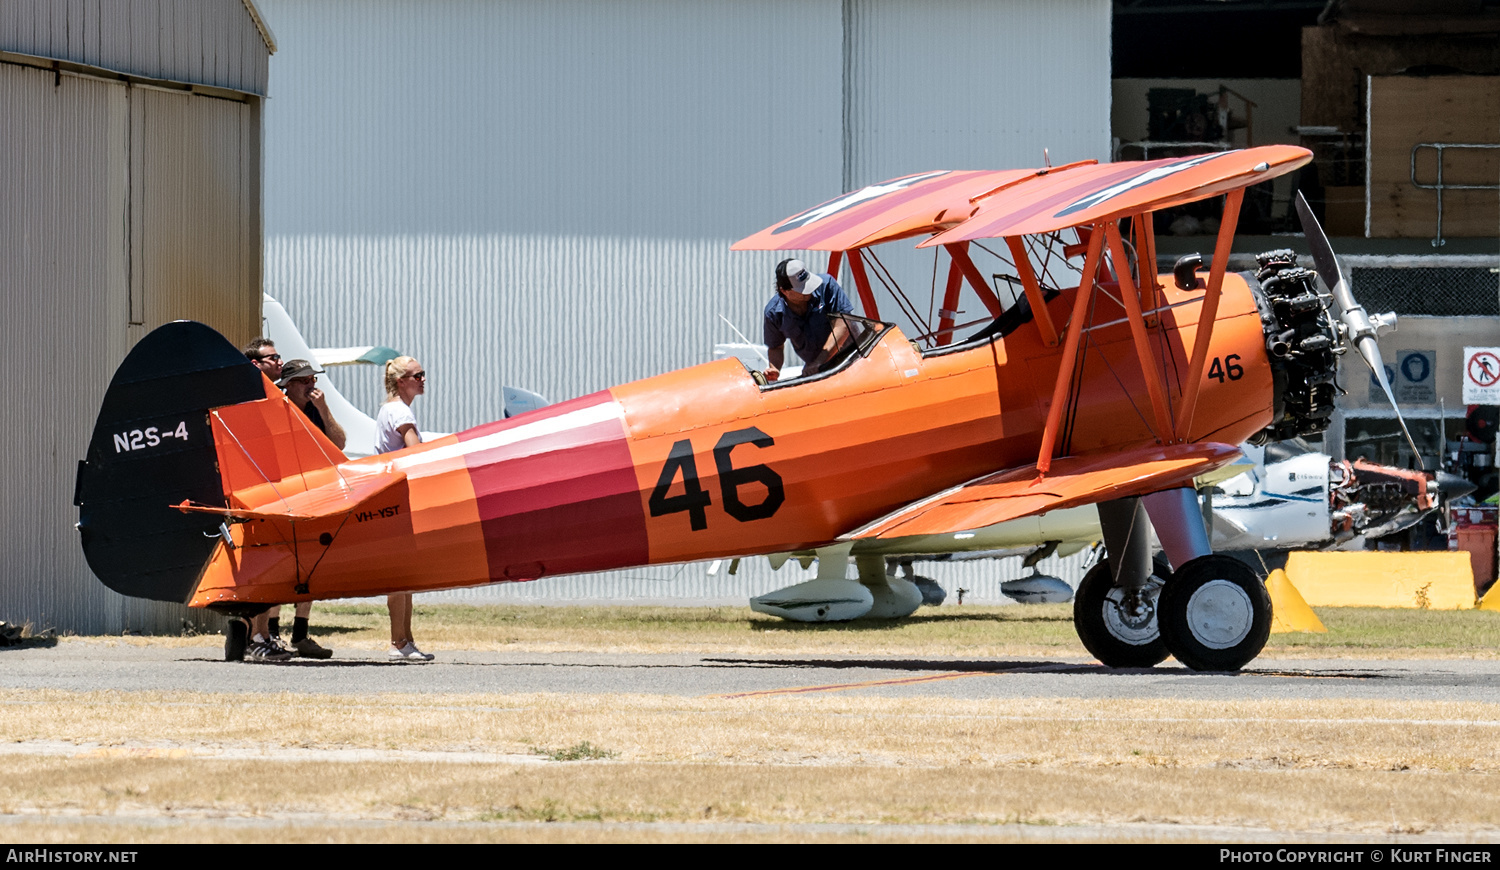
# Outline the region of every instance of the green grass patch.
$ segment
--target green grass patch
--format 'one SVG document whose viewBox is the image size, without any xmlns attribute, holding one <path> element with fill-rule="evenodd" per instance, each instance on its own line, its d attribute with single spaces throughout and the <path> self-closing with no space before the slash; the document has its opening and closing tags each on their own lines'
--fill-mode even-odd
<svg viewBox="0 0 1500 870">
<path fill-rule="evenodd" d="M 417 605 L 414 616 L 416 633 L 423 643 L 450 648 L 558 647 L 583 650 L 700 651 L 739 649 L 792 651 L 837 649 L 852 653 L 906 651 L 915 653 L 960 655 L 1031 654 L 1086 655 L 1074 631 L 1071 605 L 955 606 L 924 608 L 902 620 L 861 620 L 845 623 L 794 623 L 735 607 L 453 605 Z M 1265 652 L 1295 655 L 1347 655 L 1397 656 L 1415 653 L 1479 658 L 1500 654 L 1500 613 L 1474 610 L 1458 611 L 1364 608 L 1318 608 L 1317 614 L 1329 630 L 1327 634 L 1272 634 Z M 343 644 L 382 644 L 388 636 L 388 616 L 383 605 L 319 604 L 313 611 L 313 633 Z"/>
<path fill-rule="evenodd" d="M 1297 633 L 1272 635 L 1266 649 L 1272 651 L 1328 652 L 1334 654 L 1377 653 L 1403 654 L 1418 651 L 1436 652 L 1487 657 L 1495 655 L 1500 644 L 1500 612 L 1474 610 L 1429 610 L 1397 608 L 1320 607 L 1315 612 L 1328 630 L 1327 634 Z"/>
<path fill-rule="evenodd" d="M 585 740 L 562 749 L 550 750 L 534 747 L 532 751 L 551 760 L 560 762 L 604 759 L 618 757 L 617 752 L 599 747 Z"/>
</svg>

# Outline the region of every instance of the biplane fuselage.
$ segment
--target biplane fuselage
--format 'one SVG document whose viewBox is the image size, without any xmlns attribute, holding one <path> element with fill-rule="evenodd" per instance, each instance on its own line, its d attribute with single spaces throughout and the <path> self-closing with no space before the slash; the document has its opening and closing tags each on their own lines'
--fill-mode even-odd
<svg viewBox="0 0 1500 870">
<path fill-rule="evenodd" d="M 215 549 L 190 604 L 197 606 L 284 602 L 446 588 L 699 559 L 807 549 L 829 544 L 913 502 L 995 472 L 1021 468 L 1038 496 L 1056 508 L 1064 503 L 1035 466 L 1064 352 L 1029 320 L 1004 336 L 920 352 L 896 328 L 872 323 L 856 354 L 827 374 L 764 386 L 738 360 L 723 360 L 642 380 L 393 453 L 328 464 L 315 458 L 338 454 L 270 387 L 264 400 L 216 409 L 210 415 L 227 504 L 229 540 Z M 1118 457 L 1171 459 L 1197 443 L 1237 444 L 1263 428 L 1271 420 L 1273 387 L 1254 297 L 1243 277 L 1225 274 L 1206 369 L 1191 421 L 1172 425 L 1184 437 L 1159 437 L 1130 324 L 1111 284 L 1102 283 L 1080 339 L 1087 344 L 1057 452 L 1078 461 L 1101 458 L 1083 504 L 1138 475 Z M 1168 284 L 1159 293 L 1150 345 L 1172 400 L 1185 390 L 1202 304 L 1202 291 L 1181 291 Z M 1046 304 L 1053 322 L 1067 323 L 1077 292 L 1075 287 Z M 1182 462 L 1181 481 L 1234 454 L 1223 452 Z"/>
</svg>

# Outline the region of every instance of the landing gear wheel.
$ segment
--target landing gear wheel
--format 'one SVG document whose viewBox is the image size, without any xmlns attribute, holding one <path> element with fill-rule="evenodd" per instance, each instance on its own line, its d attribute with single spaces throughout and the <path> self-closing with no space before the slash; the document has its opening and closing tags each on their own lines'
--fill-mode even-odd
<svg viewBox="0 0 1500 870">
<path fill-rule="evenodd" d="M 225 630 L 224 657 L 225 661 L 234 662 L 243 661 L 248 643 L 249 627 L 247 622 L 243 619 L 235 617 L 228 620 Z"/>
<path fill-rule="evenodd" d="M 1131 592 L 1114 586 L 1112 571 L 1107 558 L 1088 571 L 1082 579 L 1075 594 L 1074 621 L 1077 634 L 1088 651 L 1109 668 L 1151 667 L 1165 660 L 1169 654 L 1158 630 L 1158 596 L 1168 573 L 1163 562 L 1153 562 L 1153 574 L 1145 588 Z"/>
<path fill-rule="evenodd" d="M 1220 555 L 1209 555 L 1190 560 L 1169 578 L 1158 600 L 1161 635 L 1166 647 L 1177 660 L 1191 669 L 1201 671 L 1238 671 L 1257 656 L 1268 639 L 1272 620 L 1272 604 L 1265 586 L 1251 568 L 1231 557 Z"/>
</svg>

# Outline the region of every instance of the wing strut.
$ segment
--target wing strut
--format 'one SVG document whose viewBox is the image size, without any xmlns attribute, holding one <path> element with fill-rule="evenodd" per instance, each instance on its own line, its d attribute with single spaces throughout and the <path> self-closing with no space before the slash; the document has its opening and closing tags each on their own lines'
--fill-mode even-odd
<svg viewBox="0 0 1500 870">
<path fill-rule="evenodd" d="M 964 276 L 958 262 L 951 259 L 946 283 L 943 304 L 940 312 L 939 329 L 935 339 L 938 346 L 945 346 L 951 343 L 956 319 L 958 302 Z"/>
<path fill-rule="evenodd" d="M 847 251 L 850 270 L 867 318 L 874 320 L 880 319 L 876 302 L 870 287 L 864 264 L 858 248 Z"/>
<path fill-rule="evenodd" d="M 1138 271 L 1142 292 L 1143 306 L 1148 310 L 1154 310 L 1160 307 L 1163 303 L 1156 260 L 1156 249 L 1154 235 L 1153 218 L 1151 213 L 1142 213 L 1132 216 L 1132 227 L 1136 240 Z M 1146 320 L 1148 326 L 1156 327 L 1160 315 L 1152 314 Z"/>
<path fill-rule="evenodd" d="M 1040 331 L 1043 342 L 1048 347 L 1056 347 L 1058 340 L 1057 331 L 1046 305 L 1045 298 L 1033 269 L 1022 237 L 1012 236 L 1005 239 L 1032 310 L 1033 317 Z"/>
<path fill-rule="evenodd" d="M 1177 422 L 1176 440 L 1180 442 L 1188 439 L 1195 410 L 1202 384 L 1224 276 L 1243 198 L 1244 187 L 1231 191 L 1227 194 L 1207 288 L 1200 313 L 1199 323 L 1195 332 L 1193 354 L 1185 384 L 1181 415 Z"/>
<path fill-rule="evenodd" d="M 968 281 L 990 313 L 991 317 L 998 317 L 1002 310 L 998 297 L 985 281 L 970 257 L 967 250 L 969 242 L 964 242 L 944 245 L 954 264 L 961 269 Z"/>
<path fill-rule="evenodd" d="M 1173 431 L 1169 406 L 1155 359 L 1151 356 L 1149 339 L 1142 314 L 1139 292 L 1132 282 L 1129 265 L 1117 219 L 1106 224 L 1107 240 L 1114 263 L 1120 293 L 1157 425 L 1156 432 L 1159 443 L 1171 443 Z"/>
<path fill-rule="evenodd" d="M 1104 238 L 1103 232 L 1091 232 L 1089 236 L 1086 258 L 1068 327 L 1062 355 L 1062 364 L 1057 376 L 1039 451 L 1037 465 L 1039 476 L 1044 476 L 1050 470 L 1062 414 L 1069 397 L 1071 380 L 1078 361 L 1078 351 L 1089 301 L 1095 290 L 1098 271 L 1101 263 Z"/>
</svg>

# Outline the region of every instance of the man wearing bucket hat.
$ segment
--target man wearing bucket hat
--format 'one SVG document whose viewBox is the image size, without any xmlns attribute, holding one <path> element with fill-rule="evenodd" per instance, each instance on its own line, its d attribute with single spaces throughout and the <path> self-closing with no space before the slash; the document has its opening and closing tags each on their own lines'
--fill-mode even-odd
<svg viewBox="0 0 1500 870">
<path fill-rule="evenodd" d="M 289 400 L 342 451 L 346 443 L 346 436 L 343 429 L 330 412 L 323 392 L 315 387 L 316 377 L 324 371 L 305 359 L 294 359 L 284 363 L 281 370 L 281 376 L 277 383 L 285 392 Z"/>
<path fill-rule="evenodd" d="M 786 259 L 776 266 L 776 295 L 769 300 L 764 309 L 763 333 L 769 360 L 765 375 L 768 381 L 777 381 L 784 361 L 784 345 L 788 340 L 804 362 L 803 375 L 814 374 L 821 370 L 849 339 L 848 326 L 840 315 L 852 312 L 853 308 L 846 294 L 831 275 L 811 273 L 800 259 Z"/>
</svg>

